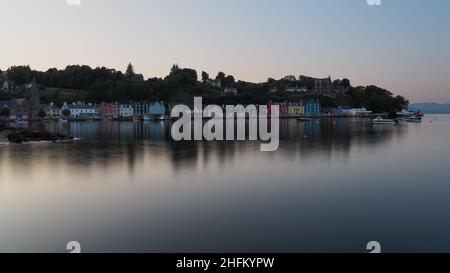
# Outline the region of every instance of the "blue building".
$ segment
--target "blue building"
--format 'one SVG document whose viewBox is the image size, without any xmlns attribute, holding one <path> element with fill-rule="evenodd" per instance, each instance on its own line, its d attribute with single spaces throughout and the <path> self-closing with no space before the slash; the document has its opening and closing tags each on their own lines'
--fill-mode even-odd
<svg viewBox="0 0 450 273">
<path fill-rule="evenodd" d="M 161 116 L 166 115 L 166 108 L 162 102 L 153 102 L 149 103 L 149 115 L 152 116 Z"/>
<path fill-rule="evenodd" d="M 308 115 L 317 115 L 321 114 L 321 107 L 320 103 L 316 100 L 311 100 L 305 103 L 305 114 Z"/>
<path fill-rule="evenodd" d="M 133 115 L 136 117 L 142 117 L 148 115 L 149 111 L 149 108 L 147 103 L 143 102 L 136 102 L 132 104 L 133 110 Z"/>
</svg>

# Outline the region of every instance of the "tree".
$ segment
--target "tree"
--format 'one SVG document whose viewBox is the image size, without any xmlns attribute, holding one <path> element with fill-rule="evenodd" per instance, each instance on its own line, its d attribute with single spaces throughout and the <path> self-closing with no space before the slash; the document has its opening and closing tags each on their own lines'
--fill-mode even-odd
<svg viewBox="0 0 450 273">
<path fill-rule="evenodd" d="M 7 74 L 8 72 L 8 78 L 13 81 L 17 84 L 22 85 L 30 81 L 31 74 L 31 70 L 29 66 L 12 66 L 12 67 L 8 69 Z"/>
<path fill-rule="evenodd" d="M 126 70 L 125 75 L 128 79 L 131 79 L 134 75 L 135 77 L 135 73 L 133 65 L 130 63 L 129 63 Z"/>
<path fill-rule="evenodd" d="M 297 80 L 295 76 L 293 75 L 287 75 L 289 76 L 285 76 L 283 79 L 283 80 L 290 81 L 296 81 Z"/>
<path fill-rule="evenodd" d="M 71 114 L 71 113 L 70 109 L 65 109 L 62 111 L 62 115 L 65 117 L 69 117 Z"/>
<path fill-rule="evenodd" d="M 38 116 L 41 118 L 43 118 L 47 116 L 46 112 L 42 109 L 40 109 L 38 113 Z"/>
<path fill-rule="evenodd" d="M 7 117 L 11 116 L 10 115 L 10 109 L 6 107 L 2 107 L 0 110 L 0 116 Z"/>
<path fill-rule="evenodd" d="M 228 75 L 228 77 L 227 75 L 223 81 L 223 86 L 228 87 L 230 87 L 234 85 L 235 83 L 235 79 L 232 75 Z"/>
<path fill-rule="evenodd" d="M 202 71 L 201 75 L 202 79 L 202 82 L 205 83 L 209 80 L 209 74 L 207 72 L 203 71 Z"/>
<path fill-rule="evenodd" d="M 215 79 L 220 81 L 223 82 L 226 76 L 227 75 L 223 72 L 218 72 L 218 73 Z"/>
<path fill-rule="evenodd" d="M 342 78 L 341 85 L 345 88 L 349 88 L 351 85 L 350 80 L 345 78 L 343 80 Z"/>
</svg>

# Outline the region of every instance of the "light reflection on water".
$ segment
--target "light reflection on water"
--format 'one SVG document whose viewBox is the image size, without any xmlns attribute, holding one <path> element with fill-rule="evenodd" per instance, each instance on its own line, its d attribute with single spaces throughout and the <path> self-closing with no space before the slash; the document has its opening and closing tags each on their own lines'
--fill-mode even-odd
<svg viewBox="0 0 450 273">
<path fill-rule="evenodd" d="M 97 122 L 33 124 L 32 125 L 82 138 L 79 142 L 68 145 L 46 144 L 1 146 L 0 154 L 0 251 L 64 252 L 65 244 L 73 240 L 81 242 L 84 251 L 135 252 L 330 252 L 365 251 L 365 244 L 373 240 L 382 241 L 384 251 L 450 251 L 450 222 L 447 216 L 450 207 L 449 164 L 450 147 L 446 141 L 450 128 L 450 116 L 431 116 L 421 124 L 405 124 L 397 126 L 373 126 L 366 120 L 326 120 L 303 123 L 292 120 L 283 120 L 280 125 L 281 145 L 276 153 L 262 153 L 258 142 L 199 142 L 179 143 L 170 141 L 168 123 Z"/>
</svg>

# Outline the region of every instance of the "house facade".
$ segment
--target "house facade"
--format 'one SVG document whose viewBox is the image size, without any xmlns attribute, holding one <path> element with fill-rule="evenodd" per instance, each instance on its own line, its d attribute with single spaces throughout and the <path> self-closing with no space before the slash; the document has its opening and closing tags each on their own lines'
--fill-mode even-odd
<svg viewBox="0 0 450 273">
<path fill-rule="evenodd" d="M 333 85 L 331 77 L 326 78 L 321 79 L 319 78 L 315 79 L 315 91 L 321 93 L 329 93 L 333 91 Z"/>
<path fill-rule="evenodd" d="M 133 110 L 133 116 L 138 117 L 140 117 L 147 116 L 149 112 L 149 104 L 145 102 L 137 102 L 132 104 Z"/>
<path fill-rule="evenodd" d="M 224 93 L 226 94 L 230 94 L 237 95 L 238 91 L 236 88 L 232 87 L 227 87 L 224 89 Z"/>
<path fill-rule="evenodd" d="M 29 101 L 23 98 L 18 98 L 20 99 L 12 99 L 9 103 L 8 107 L 10 111 L 10 114 L 9 119 L 12 121 L 21 121 L 19 120 L 25 121 L 29 120 L 30 116 L 31 109 Z"/>
<path fill-rule="evenodd" d="M 161 102 L 153 102 L 149 104 L 149 111 L 148 109 L 149 115 L 154 116 L 159 116 L 166 115 L 166 109 L 165 105 Z"/>
<path fill-rule="evenodd" d="M 289 107 L 288 108 L 288 112 L 289 116 L 294 116 L 292 117 L 304 115 L 305 113 L 305 109 L 303 103 L 290 103 Z"/>
<path fill-rule="evenodd" d="M 304 112 L 305 110 L 305 115 L 319 115 L 321 112 L 321 104 L 316 100 L 311 100 L 305 103 L 305 107 Z"/>
<path fill-rule="evenodd" d="M 52 103 L 51 104 L 47 106 L 43 109 L 46 113 L 47 117 L 52 118 L 57 118 L 61 117 L 61 109 Z"/>
<path fill-rule="evenodd" d="M 67 109 L 70 111 L 70 118 L 97 118 L 99 117 L 99 113 L 98 109 L 94 106 L 90 104 L 79 103 L 71 104 L 67 104 L 65 103 L 61 109 L 61 112 Z"/>
<path fill-rule="evenodd" d="M 133 118 L 134 114 L 134 109 L 132 104 L 120 104 L 119 109 L 119 118 Z"/>
</svg>

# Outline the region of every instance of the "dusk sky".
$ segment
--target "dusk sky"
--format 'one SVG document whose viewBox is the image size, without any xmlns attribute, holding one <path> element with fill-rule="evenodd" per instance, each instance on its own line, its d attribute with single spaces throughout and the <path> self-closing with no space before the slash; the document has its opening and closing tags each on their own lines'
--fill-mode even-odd
<svg viewBox="0 0 450 273">
<path fill-rule="evenodd" d="M 28 64 L 34 69 L 45 70 L 52 67 L 63 68 L 69 64 L 85 64 L 93 66 L 104 66 L 124 70 L 128 62 L 132 62 L 136 71 L 142 73 L 147 77 L 162 77 L 168 74 L 170 67 L 175 63 L 182 67 L 195 68 L 199 73 L 204 70 L 215 76 L 219 70 L 232 75 L 241 80 L 259 82 L 266 81 L 268 77 L 280 78 L 286 75 L 308 75 L 316 77 L 350 78 L 353 85 L 364 85 L 375 84 L 402 95 L 414 102 L 450 102 L 450 0 L 382 0 L 382 6 L 369 6 L 365 0 L 141 0 L 82 0 L 81 6 L 69 6 L 65 0 L 0 0 L 2 26 L 0 48 L 0 69 L 5 70 L 10 66 Z"/>
</svg>

